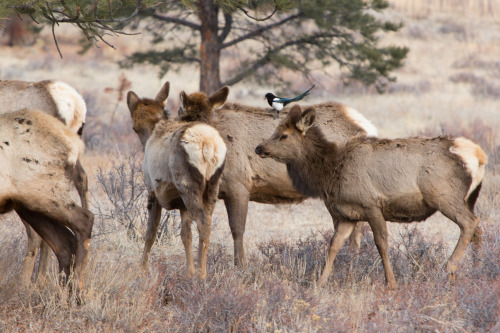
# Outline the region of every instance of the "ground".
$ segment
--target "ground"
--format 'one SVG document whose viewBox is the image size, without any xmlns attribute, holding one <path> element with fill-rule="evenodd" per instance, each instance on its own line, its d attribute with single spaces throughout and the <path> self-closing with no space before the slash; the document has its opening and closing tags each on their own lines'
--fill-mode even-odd
<svg viewBox="0 0 500 333">
<path fill-rule="evenodd" d="M 138 265 L 142 251 L 145 219 L 144 198 L 132 196 L 130 189 L 143 187 L 140 172 L 142 154 L 139 141 L 133 132 L 124 96 L 129 89 L 141 96 L 153 97 L 166 80 L 172 82 L 168 107 L 177 111 L 179 91 L 193 92 L 198 90 L 198 72 L 189 67 L 160 79 L 152 66 L 121 69 L 116 62 L 134 50 L 149 45 L 143 35 L 109 37 L 116 50 L 102 44 L 79 56 L 74 29 L 58 29 L 58 39 L 64 59 L 60 59 L 48 29 L 31 47 L 0 47 L 0 79 L 32 80 L 55 79 L 66 81 L 83 95 L 88 105 L 88 117 L 84 137 L 87 148 L 82 160 L 90 179 L 91 207 L 96 216 L 86 281 L 87 303 L 78 308 L 54 282 L 55 260 L 49 286 L 34 285 L 27 289 L 17 286 L 15 278 L 21 269 L 26 240 L 22 224 L 11 213 L 3 218 L 0 234 L 0 331 L 247 331 L 426 331 L 498 331 L 500 288 L 500 236 L 499 232 L 500 210 L 500 120 L 500 24 L 500 6 L 494 1 L 480 1 L 477 7 L 466 1 L 441 1 L 441 8 L 430 1 L 413 2 L 392 0 L 388 16 L 405 24 L 399 32 L 380 37 L 383 43 L 408 46 L 410 51 L 404 67 L 393 73 L 397 78 L 384 95 L 359 85 L 341 86 L 335 66 L 313 75 L 312 79 L 317 85 L 304 104 L 335 100 L 355 108 L 376 125 L 381 136 L 390 138 L 417 135 L 462 135 L 478 142 L 489 155 L 489 163 L 476 210 L 484 230 L 483 248 L 475 252 L 483 263 L 476 266 L 472 249 L 468 249 L 455 285 L 449 286 L 444 266 L 458 238 L 459 227 L 438 213 L 423 223 L 407 225 L 390 224 L 391 259 L 400 288 L 397 292 L 385 292 L 383 272 L 370 230 L 366 230 L 362 251 L 352 272 L 348 272 L 349 253 L 346 248 L 340 253 L 329 285 L 322 291 L 315 290 L 313 282 L 322 268 L 325 247 L 333 228 L 328 212 L 320 201 L 310 199 L 299 205 L 274 205 L 250 204 L 245 235 L 246 249 L 250 259 L 249 268 L 239 270 L 232 267 L 232 242 L 224 206 L 219 202 L 214 213 L 208 279 L 204 284 L 186 279 L 183 247 L 180 240 L 177 217 L 167 225 L 168 229 L 154 246 L 148 271 L 141 272 Z M 264 94 L 273 88 L 243 82 L 232 87 L 228 100 L 265 107 Z M 311 82 L 303 82 L 293 89 L 307 88 Z"/>
</svg>

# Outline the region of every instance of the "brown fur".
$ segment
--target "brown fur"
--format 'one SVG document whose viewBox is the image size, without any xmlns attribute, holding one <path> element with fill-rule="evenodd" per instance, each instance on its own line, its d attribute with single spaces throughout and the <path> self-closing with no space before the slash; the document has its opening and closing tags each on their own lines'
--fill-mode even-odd
<svg viewBox="0 0 500 333">
<path fill-rule="evenodd" d="M 193 276 L 195 271 L 192 252 L 192 242 L 191 225 L 194 220 L 197 224 L 199 233 L 198 265 L 200 278 L 206 278 L 206 265 L 210 234 L 211 219 L 217 198 L 226 152 L 226 147 L 221 137 L 213 127 L 201 122 L 187 122 L 170 119 L 162 110 L 169 91 L 168 81 L 154 100 L 148 99 L 141 99 L 132 91 L 128 92 L 127 101 L 133 122 L 134 129 L 145 146 L 145 153 L 143 171 L 146 185 L 150 194 L 148 206 L 149 212 L 149 218 L 144 251 L 142 261 L 144 268 L 147 262 L 150 250 L 155 240 L 162 207 L 166 209 L 179 209 L 181 213 L 182 224 L 181 237 L 185 248 L 188 276 Z"/>
<path fill-rule="evenodd" d="M 35 230 L 54 252 L 58 260 L 60 270 L 68 277 L 72 270 L 79 290 L 83 283 L 83 272 L 86 264 L 93 222 L 93 213 L 76 205 L 70 198 L 71 175 L 76 161 L 83 148 L 83 144 L 78 136 L 70 131 L 67 127 L 53 117 L 41 112 L 26 109 L 0 115 L 0 187 L 0 214 L 14 209 L 20 217 Z"/>
<path fill-rule="evenodd" d="M 84 124 L 86 113 L 86 107 L 82 97 L 71 87 L 64 83 L 57 81 L 46 80 L 37 82 L 30 82 L 10 80 L 0 81 L 0 103 L 3 107 L 0 111 L 1 114 L 26 108 L 40 110 L 62 121 L 72 132 L 80 134 Z M 49 254 L 47 244 L 41 241 L 40 237 L 30 229 L 28 224 L 23 221 L 27 230 L 28 240 L 28 245 L 23 268 L 21 275 L 24 282 L 29 282 L 34 266 L 38 251 L 40 248 L 40 263 L 38 271 L 38 276 L 44 276 L 48 266 Z M 88 208 L 88 179 L 86 173 L 78 159 L 73 172 L 73 182 L 80 197 L 81 203 L 83 208 Z M 66 109 L 61 111 L 60 107 Z"/>
<path fill-rule="evenodd" d="M 227 95 L 225 86 L 208 98 L 204 93 L 196 93 L 189 96 L 181 92 L 181 99 L 185 109 L 196 110 L 188 113 L 195 116 L 197 112 L 205 116 L 191 119 L 210 119 L 212 124 L 220 133 L 228 148 L 225 165 L 219 192 L 219 198 L 224 199 L 234 243 L 234 256 L 235 264 L 244 265 L 246 261 L 243 242 L 248 204 L 250 200 L 262 203 L 297 203 L 302 201 L 306 198 L 294 188 L 287 174 L 285 166 L 269 159 L 263 160 L 254 157 L 254 147 L 270 132 L 275 128 L 277 121 L 273 119 L 273 114 L 262 108 L 247 106 L 235 103 L 225 103 L 214 116 L 214 108 L 223 103 Z M 349 117 L 349 109 L 345 106 L 338 103 L 329 102 L 316 105 L 319 112 L 318 120 L 325 128 L 330 139 L 342 142 L 355 135 L 366 133 L 364 129 Z M 352 235 L 350 245 L 353 251 L 359 251 L 362 227 L 360 224 Z M 149 116 L 146 123 L 143 127 L 152 128 L 162 112 L 162 107 L 158 106 L 155 111 L 149 110 L 159 116 Z M 286 108 L 280 113 L 286 115 L 290 109 Z M 206 110 L 209 104 L 214 105 Z M 195 99 L 190 98 L 195 95 Z"/>
<path fill-rule="evenodd" d="M 183 90 L 180 94 L 181 105 L 178 114 L 183 121 L 201 121 L 209 123 L 212 122 L 214 114 L 213 110 L 222 106 L 227 98 L 229 91 L 229 87 L 225 86 L 209 97 L 204 92 L 197 92 L 193 93 L 188 96 Z"/>
<path fill-rule="evenodd" d="M 308 108 L 302 113 L 300 107 L 295 106 L 287 117 L 276 129 L 270 138 L 261 143 L 254 151 L 262 157 L 270 157 L 285 164 L 294 185 L 302 193 L 323 199 L 334 221 L 338 223 L 326 260 L 325 268 L 318 282 L 319 286 L 325 283 L 331 271 L 336 254 L 358 221 L 368 220 L 373 232 L 375 241 L 384 265 L 386 280 L 390 288 L 395 288 L 396 284 L 387 253 L 387 230 L 386 221 L 401 222 L 422 221 L 438 210 L 457 224 L 461 230 L 460 238 L 448 264 L 448 271 L 453 275 L 467 245 L 474 236 L 479 220 L 473 213 L 472 208 L 479 190 L 475 188 L 467 203 L 465 199 L 475 176 L 470 173 L 457 146 L 464 143 L 469 147 L 475 147 L 481 158 L 467 161 L 482 171 L 487 156 L 479 147 L 466 139 L 442 137 L 432 138 L 384 139 L 357 137 L 344 144 L 329 142 L 316 124 L 314 108 Z M 480 186 L 483 173 L 478 172 L 478 181 Z"/>
</svg>

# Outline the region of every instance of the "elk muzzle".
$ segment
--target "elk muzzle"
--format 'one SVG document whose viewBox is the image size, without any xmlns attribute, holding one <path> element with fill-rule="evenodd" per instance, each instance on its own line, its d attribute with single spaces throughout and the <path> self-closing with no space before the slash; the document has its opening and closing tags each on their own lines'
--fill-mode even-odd
<svg viewBox="0 0 500 333">
<path fill-rule="evenodd" d="M 255 149 L 255 153 L 261 157 L 262 158 L 270 157 L 270 152 L 265 150 L 265 149 L 262 145 L 258 145 Z"/>
</svg>

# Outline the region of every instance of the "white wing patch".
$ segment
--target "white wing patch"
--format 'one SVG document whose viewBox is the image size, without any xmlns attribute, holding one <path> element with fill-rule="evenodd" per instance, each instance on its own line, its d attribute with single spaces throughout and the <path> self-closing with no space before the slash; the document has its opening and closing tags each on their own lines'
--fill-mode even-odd
<svg viewBox="0 0 500 333">
<path fill-rule="evenodd" d="M 272 107 L 278 111 L 279 111 L 283 110 L 284 106 L 283 103 L 278 103 L 273 101 L 272 103 Z"/>
<path fill-rule="evenodd" d="M 71 130 L 76 133 L 85 121 L 87 111 L 85 102 L 82 97 L 74 88 L 63 82 L 59 81 L 55 81 L 48 84 L 47 88 L 53 99 L 57 107 L 60 116 Z"/>
<path fill-rule="evenodd" d="M 367 136 L 379 137 L 378 136 L 378 131 L 376 127 L 367 119 L 360 113 L 356 110 L 350 107 L 346 107 L 346 115 L 365 131 Z"/>
<path fill-rule="evenodd" d="M 472 178 L 472 182 L 468 191 L 464 199 L 467 200 L 471 194 L 481 182 L 484 176 L 484 167 L 487 162 L 487 156 L 479 146 L 471 141 L 462 137 L 457 137 L 459 138 L 454 139 L 454 146 L 449 148 L 450 152 L 459 156 L 463 162 Z"/>
<path fill-rule="evenodd" d="M 225 159 L 227 149 L 225 144 L 217 130 L 210 126 L 205 124 L 196 124 L 186 130 L 181 139 L 181 143 L 188 156 L 189 162 L 200 171 L 203 177 L 207 180 L 221 167 Z"/>
</svg>

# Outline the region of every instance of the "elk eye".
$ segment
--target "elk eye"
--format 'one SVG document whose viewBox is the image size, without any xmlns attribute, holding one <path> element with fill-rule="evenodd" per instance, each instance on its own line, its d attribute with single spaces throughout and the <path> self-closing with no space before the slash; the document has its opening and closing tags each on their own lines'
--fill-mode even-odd
<svg viewBox="0 0 500 333">
<path fill-rule="evenodd" d="M 283 140 L 287 138 L 289 136 L 286 134 L 282 134 L 280 138 L 280 140 Z"/>
</svg>

